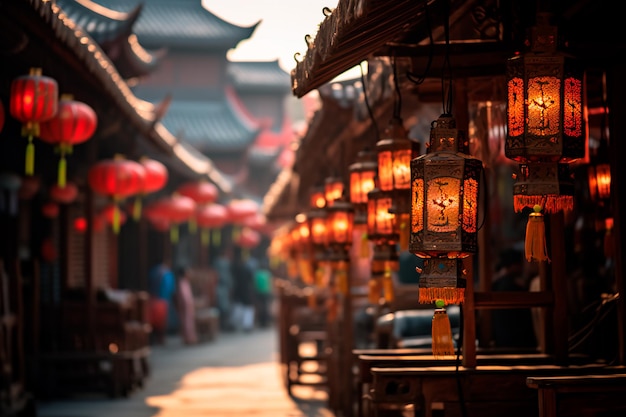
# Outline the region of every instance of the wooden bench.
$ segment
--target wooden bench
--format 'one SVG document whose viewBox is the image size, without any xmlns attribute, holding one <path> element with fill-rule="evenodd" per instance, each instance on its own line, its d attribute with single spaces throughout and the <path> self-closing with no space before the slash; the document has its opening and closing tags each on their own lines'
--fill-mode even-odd
<svg viewBox="0 0 626 417">
<path fill-rule="evenodd" d="M 620 372 L 619 374 L 601 375 L 553 376 L 546 377 L 540 376 L 528 377 L 526 381 L 527 386 L 538 390 L 538 406 L 539 417 L 563 417 L 609 415 L 626 415 L 626 374 Z"/>
<path fill-rule="evenodd" d="M 542 376 L 570 376 L 592 374 L 605 375 L 623 373 L 626 367 L 620 366 L 611 367 L 600 364 L 571 366 L 543 365 L 481 365 L 471 368 L 460 366 L 445 366 L 393 368 L 373 367 L 371 371 L 373 379 L 368 408 L 372 412 L 366 416 L 380 416 L 379 410 L 413 408 L 416 416 L 431 417 L 444 414 L 448 417 L 459 417 L 466 414 L 484 417 L 499 417 L 505 415 L 511 417 L 526 417 L 538 415 L 537 393 L 527 385 L 527 378 Z"/>
</svg>

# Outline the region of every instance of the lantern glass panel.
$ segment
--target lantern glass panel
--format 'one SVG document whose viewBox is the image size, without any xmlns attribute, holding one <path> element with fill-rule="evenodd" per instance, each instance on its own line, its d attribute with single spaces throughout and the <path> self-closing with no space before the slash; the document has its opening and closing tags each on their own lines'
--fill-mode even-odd
<svg viewBox="0 0 626 417">
<path fill-rule="evenodd" d="M 310 196 L 310 206 L 313 208 L 324 208 L 326 205 L 325 191 L 323 187 L 320 187 L 313 190 Z"/>
<path fill-rule="evenodd" d="M 339 199 L 343 196 L 344 186 L 343 182 L 340 179 L 332 178 L 326 180 L 324 191 L 326 203 L 328 206 L 332 205 L 334 201 Z"/>
<path fill-rule="evenodd" d="M 328 242 L 331 244 L 349 244 L 352 242 L 353 220 L 354 211 L 348 210 L 333 210 L 328 214 L 327 223 Z"/>
<path fill-rule="evenodd" d="M 367 203 L 367 195 L 375 186 L 375 182 L 376 170 L 367 170 L 365 171 L 353 171 L 350 175 L 350 201 L 354 204 L 363 204 Z"/>
<path fill-rule="evenodd" d="M 309 219 L 310 223 L 310 231 L 312 240 L 314 244 L 318 245 L 322 245 L 326 244 L 327 238 L 326 239 L 327 232 L 326 217 L 314 217 Z"/>
</svg>

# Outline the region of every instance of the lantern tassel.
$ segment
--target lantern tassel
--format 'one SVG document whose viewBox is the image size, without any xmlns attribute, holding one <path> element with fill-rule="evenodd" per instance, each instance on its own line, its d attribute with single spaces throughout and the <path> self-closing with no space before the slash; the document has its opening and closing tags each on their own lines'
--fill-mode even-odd
<svg viewBox="0 0 626 417">
<path fill-rule="evenodd" d="M 67 170 L 67 162 L 65 156 L 62 154 L 58 164 L 58 186 L 62 188 L 66 186 Z"/>
<path fill-rule="evenodd" d="M 437 308 L 435 309 L 432 321 L 432 352 L 435 359 L 442 359 L 448 356 L 454 356 L 454 348 L 451 327 L 448 315 L 446 310 L 444 307 L 445 304 L 443 300 L 437 300 L 436 303 Z"/>
<path fill-rule="evenodd" d="M 25 164 L 25 174 L 31 177 L 34 173 L 34 166 L 35 150 L 33 142 L 33 137 L 30 133 L 28 136 L 28 143 L 26 147 Z"/>
<path fill-rule="evenodd" d="M 382 282 L 385 301 L 388 303 L 392 303 L 394 301 L 395 297 L 393 282 L 391 271 L 386 265 L 383 278 L 383 282 Z"/>
<path fill-rule="evenodd" d="M 177 225 L 173 225 L 170 229 L 170 241 L 173 243 L 177 243 L 179 239 L 179 230 Z"/>
<path fill-rule="evenodd" d="M 530 213 L 526 228 L 525 245 L 525 256 L 528 262 L 536 261 L 540 262 L 545 261 L 551 262 L 547 254 L 547 248 L 545 234 L 544 216 L 541 212 L 542 208 L 539 204 L 533 207 L 534 212 Z"/>
<path fill-rule="evenodd" d="M 365 259 L 369 258 L 370 254 L 370 250 L 369 241 L 367 235 L 367 233 L 363 233 L 361 236 L 360 249 L 360 253 L 359 251 L 360 258 Z"/>
<path fill-rule="evenodd" d="M 113 210 L 113 221 L 112 228 L 113 226 L 113 231 L 116 235 L 119 234 L 120 228 L 120 215 L 119 208 L 116 203 L 115 205 L 114 203 Z"/>
<path fill-rule="evenodd" d="M 190 219 L 188 223 L 189 232 L 194 235 L 197 231 L 197 222 L 194 220 L 196 219 Z"/>
<path fill-rule="evenodd" d="M 381 292 L 381 279 L 378 277 L 372 277 L 368 282 L 368 300 L 370 304 L 374 305 L 378 305 L 380 300 Z"/>
<path fill-rule="evenodd" d="M 208 229 L 202 229 L 201 232 L 201 243 L 203 247 L 207 247 L 210 242 L 210 230 Z"/>
<path fill-rule="evenodd" d="M 212 230 L 211 235 L 212 239 L 212 243 L 214 247 L 217 247 L 221 245 L 221 230 L 219 229 L 215 230 Z"/>
<path fill-rule="evenodd" d="M 133 206 L 133 218 L 135 221 L 139 221 L 141 217 L 142 209 L 142 204 L 141 197 L 137 196 L 136 197 Z"/>
</svg>

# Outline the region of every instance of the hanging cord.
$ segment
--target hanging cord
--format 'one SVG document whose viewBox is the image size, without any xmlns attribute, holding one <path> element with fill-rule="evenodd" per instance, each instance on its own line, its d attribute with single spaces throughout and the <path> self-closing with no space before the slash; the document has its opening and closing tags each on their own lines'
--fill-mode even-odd
<svg viewBox="0 0 626 417">
<path fill-rule="evenodd" d="M 376 134 L 377 139 L 379 139 L 379 131 L 377 123 L 372 110 L 368 99 L 367 90 L 367 86 L 365 81 L 365 77 L 363 69 L 362 64 L 359 64 L 360 71 L 361 75 L 361 80 L 363 88 L 364 103 L 365 103 L 367 110 Z"/>
<path fill-rule="evenodd" d="M 428 55 L 428 59 L 426 67 L 423 74 L 419 75 L 407 70 L 406 75 L 408 80 L 418 85 L 422 84 L 425 80 L 430 70 L 432 63 L 434 52 L 434 42 L 430 20 L 430 16 L 427 5 L 429 2 L 425 1 L 423 2 L 424 8 L 424 18 L 428 29 L 429 45 L 430 46 Z"/>
<path fill-rule="evenodd" d="M 399 85 L 397 69 L 397 63 L 396 56 L 393 54 L 392 59 L 393 77 L 394 83 L 395 95 L 396 99 L 394 102 L 393 114 L 394 118 L 399 119 L 401 118 L 402 99 L 401 92 Z"/>
<path fill-rule="evenodd" d="M 448 115 L 452 115 L 452 71 L 449 54 L 450 50 L 450 30 L 449 25 L 450 7 L 449 0 L 445 0 L 444 5 L 446 18 L 444 21 L 445 47 L 444 62 L 443 60 L 441 81 L 442 87 L 442 92 L 443 114 Z"/>
</svg>

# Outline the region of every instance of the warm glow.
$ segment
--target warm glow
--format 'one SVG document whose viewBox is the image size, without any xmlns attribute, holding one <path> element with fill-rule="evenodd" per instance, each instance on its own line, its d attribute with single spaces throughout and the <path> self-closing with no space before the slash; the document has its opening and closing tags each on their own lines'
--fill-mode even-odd
<svg viewBox="0 0 626 417">
<path fill-rule="evenodd" d="M 313 208 L 319 208 L 317 209 L 324 208 L 326 205 L 326 200 L 324 190 L 323 188 L 318 188 L 314 190 L 313 190 L 310 197 L 310 206 Z"/>
<path fill-rule="evenodd" d="M 589 167 L 589 185 L 590 195 L 592 200 L 605 200 L 609 199 L 610 195 L 611 180 L 610 165 L 608 164 L 597 164 L 599 165 Z"/>
<path fill-rule="evenodd" d="M 337 178 L 327 178 L 325 185 L 324 192 L 326 203 L 328 206 L 332 205 L 334 201 L 340 199 L 343 195 L 344 185 L 341 179 Z"/>
<path fill-rule="evenodd" d="M 427 204 L 426 208 L 427 214 L 427 230 L 440 233 L 445 232 L 453 232 L 459 227 L 459 196 L 460 180 L 456 178 L 444 177 L 440 177 L 432 180 L 427 183 L 426 198 Z"/>
<path fill-rule="evenodd" d="M 532 135 L 541 136 L 548 136 L 557 135 L 560 129 L 561 100 L 560 99 L 560 81 L 557 77 L 542 76 L 528 79 L 528 133 Z"/>
<path fill-rule="evenodd" d="M 317 245 L 324 245 L 326 242 L 326 231 L 327 229 L 326 224 L 326 220 L 325 216 L 315 217 L 309 218 L 310 224 L 309 228 L 313 243 Z"/>
<path fill-rule="evenodd" d="M 355 171 L 350 174 L 350 201 L 354 204 L 363 204 L 367 203 L 367 193 L 374 189 L 375 185 L 376 170 L 370 171 Z"/>
<path fill-rule="evenodd" d="M 386 191 L 406 189 L 410 189 L 410 163 L 412 155 L 412 150 L 410 146 L 410 141 L 407 140 L 407 148 L 394 150 L 390 149 L 378 152 L 378 171 L 379 185 L 382 191 Z"/>
</svg>

